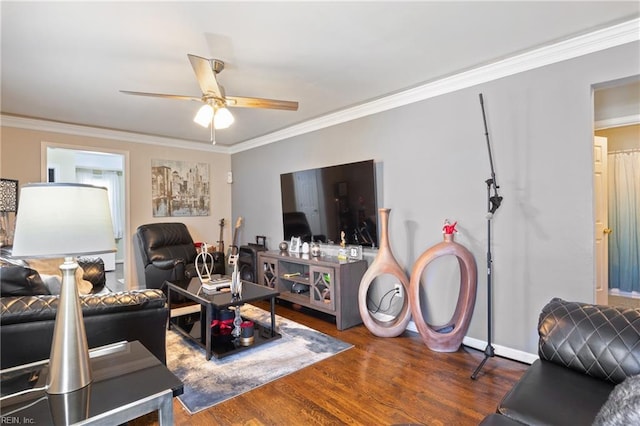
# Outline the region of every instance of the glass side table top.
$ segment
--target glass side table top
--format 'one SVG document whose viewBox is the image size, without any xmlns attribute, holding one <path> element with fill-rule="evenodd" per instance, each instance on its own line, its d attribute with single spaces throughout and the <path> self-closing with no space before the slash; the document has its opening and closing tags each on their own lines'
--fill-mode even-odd
<svg viewBox="0 0 640 426">
<path fill-rule="evenodd" d="M 1 415 L 3 419 L 22 419 L 23 423 L 40 424 L 58 424 L 61 417 L 78 416 L 74 421 L 99 416 L 110 411 L 142 401 L 170 389 L 174 397 L 183 393 L 183 383 L 172 373 L 140 343 L 136 341 L 131 343 L 123 342 L 91 351 L 92 382 L 84 388 L 68 394 L 56 395 L 47 394 L 43 389 L 48 372 L 47 360 L 40 362 L 11 368 L 0 371 Z"/>
</svg>

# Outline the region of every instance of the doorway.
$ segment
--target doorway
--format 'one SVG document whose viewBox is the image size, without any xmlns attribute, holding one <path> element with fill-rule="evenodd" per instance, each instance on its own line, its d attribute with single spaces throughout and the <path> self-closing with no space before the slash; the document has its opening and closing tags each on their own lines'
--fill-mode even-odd
<svg viewBox="0 0 640 426">
<path fill-rule="evenodd" d="M 596 250 L 596 279 L 595 302 L 626 307 L 640 308 L 640 248 L 636 242 L 640 237 L 640 201 L 637 197 L 640 189 L 632 185 L 640 180 L 640 131 L 640 77 L 636 76 L 629 79 L 605 83 L 594 88 L 594 170 L 595 174 L 594 191 L 596 222 L 594 239 Z M 602 166 L 601 161 L 605 161 L 605 191 L 598 184 L 598 172 Z M 601 156 L 596 155 L 604 140 L 606 149 Z M 604 204 L 605 214 L 597 207 Z M 603 216 L 607 223 L 602 223 Z"/>
<path fill-rule="evenodd" d="M 128 222 L 128 183 L 127 174 L 128 157 L 127 153 L 107 150 L 93 147 L 84 147 L 54 144 L 43 142 L 42 150 L 43 154 L 43 181 L 52 182 L 70 182 L 88 184 L 106 187 L 108 192 L 114 229 L 114 236 L 117 252 L 100 255 L 104 262 L 107 279 L 107 287 L 112 291 L 121 291 L 126 289 L 130 271 L 127 255 L 130 251 Z"/>
</svg>

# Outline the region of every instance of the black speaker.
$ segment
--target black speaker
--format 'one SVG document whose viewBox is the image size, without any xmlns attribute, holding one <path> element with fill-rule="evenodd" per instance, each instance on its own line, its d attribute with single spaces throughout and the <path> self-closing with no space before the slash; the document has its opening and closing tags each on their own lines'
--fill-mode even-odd
<svg viewBox="0 0 640 426">
<path fill-rule="evenodd" d="M 241 280 L 256 283 L 258 279 L 257 272 L 257 264 L 258 252 L 267 250 L 264 245 L 254 244 L 248 244 L 250 245 L 240 247 L 238 257 L 238 269 Z"/>
</svg>

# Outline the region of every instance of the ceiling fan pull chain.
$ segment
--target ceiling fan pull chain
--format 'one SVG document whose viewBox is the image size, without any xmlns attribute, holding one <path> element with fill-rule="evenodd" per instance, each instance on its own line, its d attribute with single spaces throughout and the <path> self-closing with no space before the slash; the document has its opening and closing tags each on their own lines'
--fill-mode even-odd
<svg viewBox="0 0 640 426">
<path fill-rule="evenodd" d="M 215 135 L 215 129 L 213 121 L 214 121 L 213 118 L 212 118 L 210 126 L 211 130 L 211 141 L 212 145 L 214 145 L 216 144 Z"/>
</svg>

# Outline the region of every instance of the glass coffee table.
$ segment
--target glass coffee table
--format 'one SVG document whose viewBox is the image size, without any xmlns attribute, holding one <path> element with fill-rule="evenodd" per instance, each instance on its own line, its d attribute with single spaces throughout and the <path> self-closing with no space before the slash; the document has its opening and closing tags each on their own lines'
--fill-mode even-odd
<svg viewBox="0 0 640 426">
<path fill-rule="evenodd" d="M 208 293 L 201 288 L 200 280 L 196 277 L 189 280 L 179 281 L 166 281 L 169 311 L 172 309 L 172 293 L 178 293 L 187 299 L 200 305 L 199 311 L 171 317 L 168 323 L 168 329 L 174 329 L 206 349 L 206 359 L 210 360 L 212 356 L 216 358 L 222 358 L 268 342 L 280 338 L 280 334 L 276 332 L 275 315 L 275 300 L 279 293 L 271 288 L 243 281 L 241 297 L 234 297 L 228 288 Z M 229 326 L 229 321 L 224 322 L 225 328 L 220 327 L 220 318 L 216 318 L 220 313 L 241 308 L 243 304 L 264 300 L 270 300 L 271 326 L 255 323 L 254 326 L 252 344 L 244 344 L 240 337 L 235 337 L 229 333 L 233 325 Z M 212 326 L 218 324 L 217 332 Z"/>
</svg>

